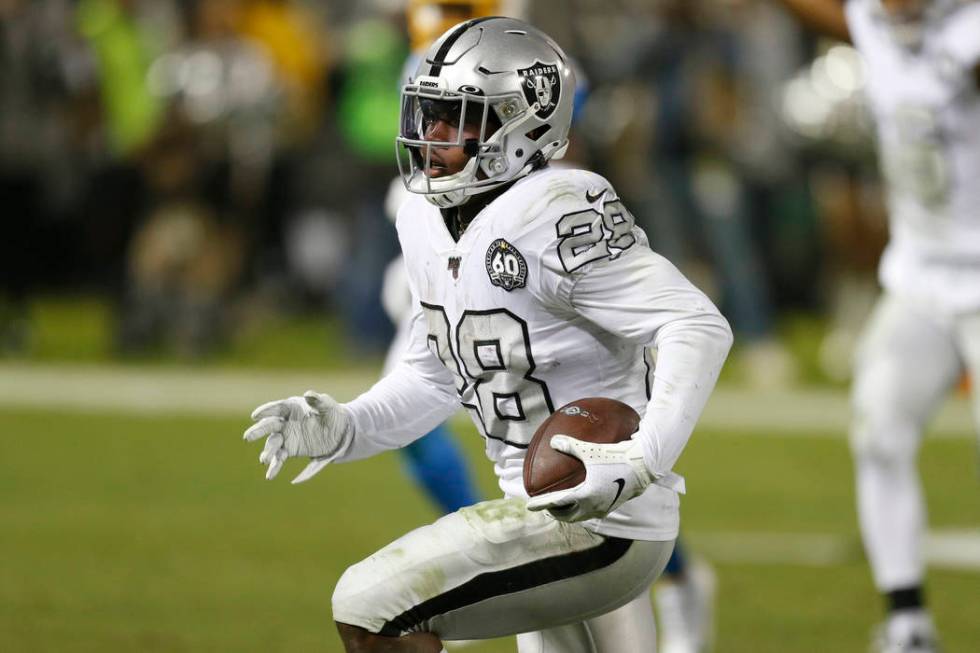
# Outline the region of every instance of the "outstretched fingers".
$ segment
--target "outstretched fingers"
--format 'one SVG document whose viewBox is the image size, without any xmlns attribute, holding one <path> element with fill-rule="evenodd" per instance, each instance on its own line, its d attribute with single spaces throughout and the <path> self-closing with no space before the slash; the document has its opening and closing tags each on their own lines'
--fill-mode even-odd
<svg viewBox="0 0 980 653">
<path fill-rule="evenodd" d="M 261 462 L 268 465 L 266 473 L 266 479 L 271 480 L 279 473 L 284 463 L 289 457 L 288 453 L 284 447 L 280 446 L 277 448 L 269 445 L 267 440 L 267 446 L 263 454 L 266 458 Z M 269 440 L 271 441 L 279 436 L 272 436 Z"/>
<path fill-rule="evenodd" d="M 271 463 L 278 452 L 283 448 L 284 438 L 281 434 L 272 434 L 266 441 L 265 446 L 259 457 L 260 463 L 267 465 Z"/>
<path fill-rule="evenodd" d="M 290 410 L 287 400 L 275 400 L 263 404 L 258 407 L 252 412 L 251 417 L 254 420 L 259 420 L 268 417 L 275 417 L 284 418 L 288 417 Z"/>
<path fill-rule="evenodd" d="M 283 427 L 284 421 L 281 417 L 275 416 L 263 417 L 244 432 L 243 439 L 251 442 L 267 436 L 281 432 Z"/>
<path fill-rule="evenodd" d="M 266 480 L 272 480 L 277 476 L 288 456 L 288 455 L 284 449 L 280 449 L 272 458 L 272 462 L 270 463 L 266 473 Z"/>
</svg>

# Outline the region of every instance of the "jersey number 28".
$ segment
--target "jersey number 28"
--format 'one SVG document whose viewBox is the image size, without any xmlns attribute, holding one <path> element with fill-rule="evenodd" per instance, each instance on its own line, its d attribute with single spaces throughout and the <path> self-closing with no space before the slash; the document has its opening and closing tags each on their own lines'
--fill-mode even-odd
<svg viewBox="0 0 980 653">
<path fill-rule="evenodd" d="M 556 231 L 559 238 L 558 248 L 559 258 L 566 272 L 571 272 L 590 262 L 606 258 L 614 259 L 634 244 L 636 239 L 632 232 L 636 220 L 618 199 L 604 201 L 602 213 L 592 208 L 563 215 L 556 224 Z"/>
<path fill-rule="evenodd" d="M 533 376 L 535 366 L 530 345 L 527 323 L 506 309 L 464 312 L 454 330 L 443 307 L 423 303 L 422 308 L 428 327 L 429 348 L 453 374 L 462 404 L 476 416 L 486 436 L 525 449 L 535 428 L 554 411 L 547 385 Z"/>
</svg>

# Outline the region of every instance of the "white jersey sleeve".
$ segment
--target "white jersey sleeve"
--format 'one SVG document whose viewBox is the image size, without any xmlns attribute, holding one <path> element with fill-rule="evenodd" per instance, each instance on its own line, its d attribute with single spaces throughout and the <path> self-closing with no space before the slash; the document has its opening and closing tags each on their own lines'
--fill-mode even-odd
<svg viewBox="0 0 980 653">
<path fill-rule="evenodd" d="M 695 287 L 668 261 L 645 247 L 636 247 L 615 261 L 606 261 L 593 267 L 576 279 L 571 292 L 571 302 L 576 311 L 608 332 L 626 340 L 654 348 L 658 352 L 650 397 L 639 431 L 648 468 L 658 477 L 667 475 L 681 454 L 714 387 L 733 340 L 729 325 L 709 299 Z"/>
<path fill-rule="evenodd" d="M 352 444 L 336 462 L 343 462 L 366 458 L 386 450 L 403 447 L 427 433 L 454 413 L 460 407 L 451 375 L 426 346 L 427 334 L 420 310 L 416 312 L 412 323 L 409 345 L 401 360 L 390 373 L 380 380 L 370 389 L 346 405 L 351 412 L 355 430 Z"/>
<path fill-rule="evenodd" d="M 645 237 L 606 180 L 597 175 L 579 172 L 588 181 L 583 187 L 604 197 L 596 202 L 601 212 L 584 205 L 587 192 L 568 192 L 531 224 L 538 227 L 517 242 L 530 241 L 527 248 L 541 268 L 540 281 L 531 288 L 541 301 L 574 312 L 617 340 L 656 350 L 656 365 L 638 435 L 644 443 L 645 462 L 656 477 L 667 476 L 682 452 L 713 389 L 733 341 L 730 326 L 711 301 L 668 261 L 651 250 Z M 592 243 L 600 233 L 604 240 Z"/>
</svg>

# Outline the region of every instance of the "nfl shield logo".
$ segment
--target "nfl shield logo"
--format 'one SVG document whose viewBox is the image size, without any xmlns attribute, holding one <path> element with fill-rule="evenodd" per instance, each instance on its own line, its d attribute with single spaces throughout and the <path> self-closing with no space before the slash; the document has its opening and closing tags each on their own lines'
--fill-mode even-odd
<svg viewBox="0 0 980 653">
<path fill-rule="evenodd" d="M 538 61 L 528 68 L 518 69 L 524 94 L 529 106 L 539 105 L 535 113 L 539 119 L 547 119 L 554 111 L 557 106 L 561 92 L 561 82 L 557 64 L 545 64 Z"/>
<path fill-rule="evenodd" d="M 496 239 L 491 244 L 486 254 L 485 261 L 487 272 L 492 285 L 500 287 L 509 292 L 517 288 L 526 287 L 527 271 L 527 264 L 522 254 L 511 244 L 503 239 Z"/>
<path fill-rule="evenodd" d="M 447 269 L 452 272 L 453 280 L 458 280 L 459 276 L 459 272 L 461 261 L 461 257 L 455 256 L 449 257 Z"/>
</svg>

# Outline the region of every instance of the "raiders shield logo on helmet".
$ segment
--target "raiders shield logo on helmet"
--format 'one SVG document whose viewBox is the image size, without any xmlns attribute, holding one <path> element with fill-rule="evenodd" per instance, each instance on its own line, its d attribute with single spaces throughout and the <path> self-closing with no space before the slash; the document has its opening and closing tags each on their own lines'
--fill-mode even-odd
<svg viewBox="0 0 980 653">
<path fill-rule="evenodd" d="M 521 80 L 521 85 L 529 106 L 539 105 L 535 115 L 542 119 L 547 119 L 554 111 L 557 106 L 561 91 L 561 82 L 557 64 L 545 64 L 537 61 L 532 66 L 518 70 Z"/>
<path fill-rule="evenodd" d="M 527 266 L 523 255 L 512 245 L 503 239 L 496 239 L 489 247 L 485 259 L 487 271 L 492 284 L 503 288 L 508 291 L 526 286 Z"/>
</svg>

